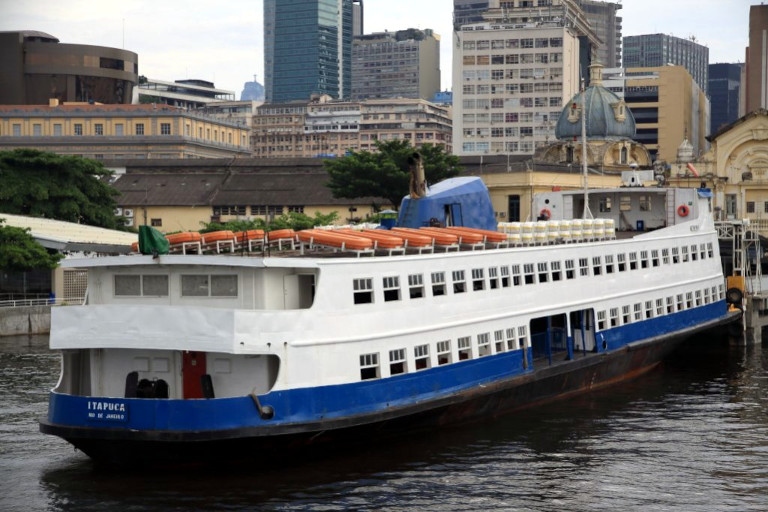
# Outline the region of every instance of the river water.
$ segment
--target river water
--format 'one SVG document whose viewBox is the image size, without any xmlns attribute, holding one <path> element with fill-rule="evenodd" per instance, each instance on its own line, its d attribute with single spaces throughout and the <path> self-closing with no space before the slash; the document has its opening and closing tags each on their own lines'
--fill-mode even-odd
<svg viewBox="0 0 768 512">
<path fill-rule="evenodd" d="M 0 511 L 177 510 L 413 510 L 430 511 L 501 510 L 603 510 L 768 511 L 768 347 L 732 347 L 711 335 L 690 340 L 658 369 L 634 381 L 477 425 L 434 432 L 430 435 L 380 443 L 371 438 L 369 446 L 319 460 L 291 461 L 271 470 L 276 460 L 253 460 L 253 469 L 212 468 L 181 473 L 162 471 L 107 471 L 93 466 L 86 457 L 58 438 L 39 434 L 37 420 L 46 413 L 47 392 L 58 376 L 58 356 L 47 349 L 47 337 L 0 338 Z"/>
</svg>

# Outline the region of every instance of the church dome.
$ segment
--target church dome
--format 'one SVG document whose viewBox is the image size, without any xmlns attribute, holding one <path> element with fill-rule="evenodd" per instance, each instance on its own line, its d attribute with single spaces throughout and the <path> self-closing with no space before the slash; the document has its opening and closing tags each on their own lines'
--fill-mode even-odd
<svg viewBox="0 0 768 512">
<path fill-rule="evenodd" d="M 611 91 L 602 86 L 602 65 L 598 64 L 590 65 L 591 84 L 586 90 L 577 94 L 570 100 L 561 113 L 555 128 L 555 134 L 558 139 L 580 139 L 582 134 L 581 117 L 584 104 L 584 97 L 586 97 L 586 133 L 587 139 L 616 139 L 631 138 L 635 137 L 636 127 L 634 117 L 624 101 Z"/>
</svg>

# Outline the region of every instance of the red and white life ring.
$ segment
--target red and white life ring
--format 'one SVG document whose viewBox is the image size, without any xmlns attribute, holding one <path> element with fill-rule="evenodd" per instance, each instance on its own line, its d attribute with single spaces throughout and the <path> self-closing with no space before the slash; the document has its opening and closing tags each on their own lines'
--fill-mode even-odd
<svg viewBox="0 0 768 512">
<path fill-rule="evenodd" d="M 685 217 L 689 215 L 690 211 L 689 207 L 686 205 L 680 205 L 677 210 L 677 214 L 682 217 Z"/>
<path fill-rule="evenodd" d="M 544 220 L 549 220 L 551 217 L 551 213 L 549 209 L 545 208 L 540 211 L 539 217 L 544 217 Z"/>
</svg>

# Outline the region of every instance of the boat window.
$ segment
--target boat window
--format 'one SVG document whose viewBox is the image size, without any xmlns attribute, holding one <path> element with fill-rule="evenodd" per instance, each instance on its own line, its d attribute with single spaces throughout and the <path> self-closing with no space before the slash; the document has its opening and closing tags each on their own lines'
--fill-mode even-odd
<svg viewBox="0 0 768 512">
<path fill-rule="evenodd" d="M 181 296 L 208 296 L 209 292 L 208 275 L 182 275 L 182 285 Z"/>
<path fill-rule="evenodd" d="M 589 276 L 589 268 L 588 259 L 586 258 L 581 258 L 579 259 L 580 269 L 580 276 Z"/>
<path fill-rule="evenodd" d="M 679 251 L 677 247 L 673 247 L 672 250 L 672 260 L 673 264 L 676 264 L 680 262 L 679 253 Z"/>
<path fill-rule="evenodd" d="M 639 198 L 639 207 L 640 211 L 651 211 L 651 196 L 649 195 L 640 195 Z"/>
<path fill-rule="evenodd" d="M 437 357 L 438 365 L 450 364 L 452 361 L 452 357 L 450 345 L 450 340 L 446 340 L 437 342 Z"/>
<path fill-rule="evenodd" d="M 400 349 L 392 350 L 389 351 L 390 369 L 390 375 L 395 375 L 399 374 L 406 373 L 407 370 L 406 365 L 406 352 L 404 348 Z"/>
<path fill-rule="evenodd" d="M 642 303 L 637 303 L 635 304 L 634 305 L 634 320 L 635 322 L 643 320 L 642 319 Z"/>
<path fill-rule="evenodd" d="M 463 271 L 452 271 L 453 291 L 455 293 L 464 293 L 466 290 L 465 276 L 465 272 Z"/>
<path fill-rule="evenodd" d="M 662 263 L 666 265 L 670 263 L 669 249 L 668 248 L 664 248 L 663 250 L 662 248 Z"/>
<path fill-rule="evenodd" d="M 413 274 L 408 276 L 409 286 L 409 294 L 411 299 L 421 298 L 425 297 L 424 296 L 423 274 Z"/>
<path fill-rule="evenodd" d="M 466 360 L 471 359 L 471 337 L 459 337 L 457 343 L 459 356 L 459 360 Z"/>
<path fill-rule="evenodd" d="M 482 333 L 477 336 L 478 350 L 478 357 L 486 356 L 491 354 L 490 335 L 489 333 Z"/>
<path fill-rule="evenodd" d="M 518 329 L 518 348 L 526 347 L 530 346 L 528 342 L 527 331 L 527 326 L 519 326 Z"/>
<path fill-rule="evenodd" d="M 605 258 L 605 268 L 606 274 L 610 274 L 614 272 L 614 264 L 613 266 L 614 256 L 612 255 L 606 255 Z"/>
<path fill-rule="evenodd" d="M 711 243 L 707 243 L 707 253 L 709 258 L 713 258 L 714 257 L 713 248 L 713 244 Z"/>
<path fill-rule="evenodd" d="M 624 272 L 626 269 L 626 255 L 622 253 L 617 255 L 617 265 L 619 272 Z"/>
<path fill-rule="evenodd" d="M 707 254 L 705 244 L 701 244 L 700 247 L 700 259 L 704 260 L 707 256 Z"/>
<path fill-rule="evenodd" d="M 629 196 L 621 196 L 620 199 L 620 211 L 630 211 L 631 209 L 631 197 Z"/>
<path fill-rule="evenodd" d="M 361 278 L 353 280 L 354 298 L 354 304 L 366 304 L 373 303 L 373 291 L 372 278 Z"/>
<path fill-rule="evenodd" d="M 484 275 L 484 271 L 481 267 L 477 269 L 472 269 L 471 274 L 472 272 L 472 281 L 473 291 L 479 291 L 484 289 L 485 287 Z"/>
<path fill-rule="evenodd" d="M 675 309 L 674 308 L 674 299 L 671 295 L 666 298 L 666 304 L 667 314 L 669 314 L 674 313 Z"/>
<path fill-rule="evenodd" d="M 678 294 L 677 297 L 677 311 L 681 311 L 684 310 L 684 305 L 683 294 Z"/>
<path fill-rule="evenodd" d="M 656 316 L 663 316 L 664 312 L 664 300 L 660 298 L 656 300 Z"/>
<path fill-rule="evenodd" d="M 499 286 L 498 271 L 498 267 L 491 267 L 488 269 L 489 273 L 489 289 L 497 289 Z"/>
<path fill-rule="evenodd" d="M 210 295 L 216 297 L 237 297 L 238 293 L 238 275 L 210 275 Z"/>
<path fill-rule="evenodd" d="M 645 319 L 649 319 L 653 317 L 653 301 L 645 301 Z M 657 307 L 658 305 L 658 299 L 657 301 Z"/>
<path fill-rule="evenodd" d="M 525 284 L 534 284 L 535 280 L 534 269 L 534 264 L 524 264 L 524 280 Z"/>
<path fill-rule="evenodd" d="M 597 322 L 598 330 L 605 330 L 606 326 L 606 311 L 598 311 L 597 314 Z"/>
<path fill-rule="evenodd" d="M 628 305 L 624 305 L 623 307 L 622 305 L 622 324 L 627 325 L 625 324 L 631 323 L 630 311 L 630 307 Z"/>
<path fill-rule="evenodd" d="M 601 274 L 602 272 L 601 256 L 596 256 L 594 257 L 593 258 L 593 275 L 597 276 Z"/>
<path fill-rule="evenodd" d="M 658 250 L 652 250 L 651 253 L 652 267 L 656 267 L 660 265 L 659 254 Z"/>
<path fill-rule="evenodd" d="M 702 304 L 702 294 L 701 290 L 696 290 L 695 293 L 695 305 L 697 306 L 701 306 Z"/>
<path fill-rule="evenodd" d="M 553 261 L 550 265 L 551 271 L 552 281 L 560 281 L 561 279 L 561 272 L 560 268 L 561 265 L 559 261 Z"/>
<path fill-rule="evenodd" d="M 693 306 L 693 293 L 691 292 L 687 292 L 686 295 L 686 309 L 691 309 Z"/>
<path fill-rule="evenodd" d="M 566 279 L 574 279 L 575 275 L 574 266 L 574 260 L 566 260 L 565 262 L 565 266 L 566 272 L 565 270 Z"/>
<path fill-rule="evenodd" d="M 691 254 L 691 260 L 694 261 L 698 260 L 698 256 L 697 247 L 694 243 L 694 245 L 691 245 L 690 256 Z"/>
<path fill-rule="evenodd" d="M 724 286 L 725 285 L 721 284 L 719 286 L 718 284 L 719 294 L 719 299 L 722 300 L 725 298 L 724 290 Z"/>
<path fill-rule="evenodd" d="M 710 290 L 709 288 L 705 288 L 704 291 L 704 304 L 709 304 L 710 302 Z"/>
<path fill-rule="evenodd" d="M 431 272 L 432 292 L 433 296 L 441 296 L 446 294 L 445 279 L 445 272 Z"/>
<path fill-rule="evenodd" d="M 611 327 L 615 327 L 619 325 L 619 312 L 618 308 L 611 308 L 610 311 L 610 323 Z"/>
<path fill-rule="evenodd" d="M 141 283 L 139 275 L 114 275 L 114 294 L 117 296 L 141 296 Z"/>
<path fill-rule="evenodd" d="M 635 252 L 630 252 L 629 255 L 629 266 L 630 270 L 636 270 L 637 268 L 637 253 Z"/>
<path fill-rule="evenodd" d="M 684 263 L 689 261 L 688 248 L 687 246 L 683 246 L 681 249 L 682 257 L 682 262 Z"/>
<path fill-rule="evenodd" d="M 425 344 L 423 345 L 415 346 L 414 349 L 415 368 L 417 371 L 420 370 L 430 368 L 429 345 Z"/>
<path fill-rule="evenodd" d="M 520 268 L 520 265 L 513 265 L 512 267 L 513 281 L 514 286 L 518 286 L 522 284 Z"/>
<path fill-rule="evenodd" d="M 509 267 L 507 266 L 502 266 L 501 268 L 500 266 L 501 279 L 501 283 L 502 287 L 506 287 L 505 288 L 510 286 L 510 278 Z"/>
<path fill-rule="evenodd" d="M 166 275 L 142 275 L 142 295 L 147 296 L 151 296 L 164 297 L 169 295 L 169 277 Z"/>
<path fill-rule="evenodd" d="M 507 350 L 511 351 L 516 350 L 519 348 L 516 343 L 516 331 L 515 327 L 511 327 L 506 329 L 506 336 Z"/>
<path fill-rule="evenodd" d="M 537 264 L 538 268 L 538 282 L 541 283 L 548 282 L 549 278 L 548 263 L 546 262 L 540 262 Z"/>
<path fill-rule="evenodd" d="M 380 378 L 379 357 L 378 353 L 368 354 L 360 355 L 360 364 L 361 380 L 367 380 Z"/>
<path fill-rule="evenodd" d="M 599 199 L 599 212 L 603 213 L 610 212 L 611 210 L 611 198 L 609 197 L 603 197 Z"/>
<path fill-rule="evenodd" d="M 400 292 L 399 277 L 394 276 L 383 277 L 384 299 L 386 301 L 396 301 L 400 300 Z"/>
<path fill-rule="evenodd" d="M 648 268 L 649 265 L 648 252 L 647 250 L 644 250 L 640 252 L 640 260 L 641 268 Z"/>
<path fill-rule="evenodd" d="M 505 351 L 504 338 L 504 330 L 495 330 L 494 333 L 494 338 L 495 352 L 500 353 Z"/>
</svg>

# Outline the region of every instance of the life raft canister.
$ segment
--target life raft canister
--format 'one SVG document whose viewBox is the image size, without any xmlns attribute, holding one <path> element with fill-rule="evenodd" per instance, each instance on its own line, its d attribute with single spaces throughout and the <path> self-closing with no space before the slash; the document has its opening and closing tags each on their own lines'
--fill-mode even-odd
<svg viewBox="0 0 768 512">
<path fill-rule="evenodd" d="M 686 205 L 680 205 L 677 210 L 677 214 L 682 217 L 685 217 L 689 215 L 690 211 L 689 207 Z"/>
<path fill-rule="evenodd" d="M 551 217 L 551 213 L 549 209 L 545 208 L 541 210 L 539 216 L 544 218 L 544 220 L 549 220 Z"/>
</svg>

